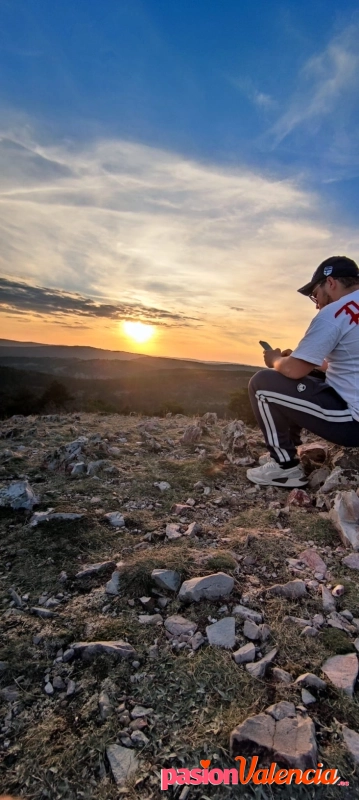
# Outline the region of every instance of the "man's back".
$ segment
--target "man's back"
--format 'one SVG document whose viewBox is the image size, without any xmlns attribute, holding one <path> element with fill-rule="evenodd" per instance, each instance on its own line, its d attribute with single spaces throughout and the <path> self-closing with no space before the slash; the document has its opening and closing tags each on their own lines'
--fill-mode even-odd
<svg viewBox="0 0 359 800">
<path fill-rule="evenodd" d="M 326 374 L 326 383 L 337 391 L 340 396 L 346 401 L 355 419 L 359 420 L 359 289 L 327 305 L 321 309 L 311 323 L 306 333 L 292 355 L 297 358 L 305 360 L 319 366 L 325 358 L 329 364 Z"/>
</svg>

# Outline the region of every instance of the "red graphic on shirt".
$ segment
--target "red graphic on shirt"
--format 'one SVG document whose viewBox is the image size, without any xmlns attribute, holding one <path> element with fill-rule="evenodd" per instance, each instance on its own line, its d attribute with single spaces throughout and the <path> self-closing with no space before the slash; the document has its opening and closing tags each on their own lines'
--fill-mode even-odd
<svg viewBox="0 0 359 800">
<path fill-rule="evenodd" d="M 335 313 L 335 318 L 339 316 L 343 311 L 351 317 L 350 324 L 355 321 L 355 324 L 359 324 L 359 305 L 354 301 L 350 301 L 347 303 Z M 357 311 L 353 310 L 356 309 Z"/>
</svg>

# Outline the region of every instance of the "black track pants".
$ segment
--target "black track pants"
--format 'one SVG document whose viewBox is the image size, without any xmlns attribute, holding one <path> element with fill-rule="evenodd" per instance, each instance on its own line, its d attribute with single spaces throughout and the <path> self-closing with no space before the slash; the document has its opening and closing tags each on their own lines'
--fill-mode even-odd
<svg viewBox="0 0 359 800">
<path fill-rule="evenodd" d="M 295 380 L 286 377 L 273 369 L 262 369 L 253 376 L 249 384 L 249 396 L 258 424 L 262 430 L 270 454 L 279 463 L 284 465 L 296 459 L 296 447 L 300 442 L 300 430 L 304 428 L 331 442 L 343 446 L 359 447 L 359 422 L 353 419 L 345 401 L 330 387 L 323 380 L 310 376 Z"/>
</svg>

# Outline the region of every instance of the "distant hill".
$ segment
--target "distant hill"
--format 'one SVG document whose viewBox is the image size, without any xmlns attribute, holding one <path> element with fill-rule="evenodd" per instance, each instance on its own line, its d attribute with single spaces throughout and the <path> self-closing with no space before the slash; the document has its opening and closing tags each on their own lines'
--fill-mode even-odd
<svg viewBox="0 0 359 800">
<path fill-rule="evenodd" d="M 93 359 L 114 360 L 133 360 L 141 357 L 140 354 L 135 354 L 122 351 L 113 351 L 87 346 L 50 345 L 46 344 L 30 342 L 22 342 L 4 339 L 0 339 L 0 356 L 4 356 L 34 358 L 58 358 L 88 360 Z"/>
<path fill-rule="evenodd" d="M 233 363 L 199 361 L 192 359 L 168 358 L 129 353 L 122 351 L 101 350 L 101 348 L 42 344 L 29 342 L 17 342 L 10 340 L 0 339 L 0 365 L 23 370 L 30 370 L 55 376 L 59 378 L 66 377 L 85 379 L 113 379 L 152 371 L 165 370 L 196 370 L 200 369 L 220 371 L 240 370 L 246 372 L 253 373 L 258 367 Z"/>
</svg>

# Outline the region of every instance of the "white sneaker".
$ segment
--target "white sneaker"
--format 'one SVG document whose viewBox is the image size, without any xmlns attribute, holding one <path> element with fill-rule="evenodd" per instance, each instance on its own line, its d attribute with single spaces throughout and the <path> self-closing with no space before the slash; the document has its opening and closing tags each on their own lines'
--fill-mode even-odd
<svg viewBox="0 0 359 800">
<path fill-rule="evenodd" d="M 248 479 L 255 484 L 267 486 L 276 486 L 284 488 L 300 488 L 304 486 L 308 483 L 302 465 L 297 465 L 289 469 L 285 469 L 273 459 L 271 459 L 259 467 L 248 469 L 246 474 Z"/>
</svg>

